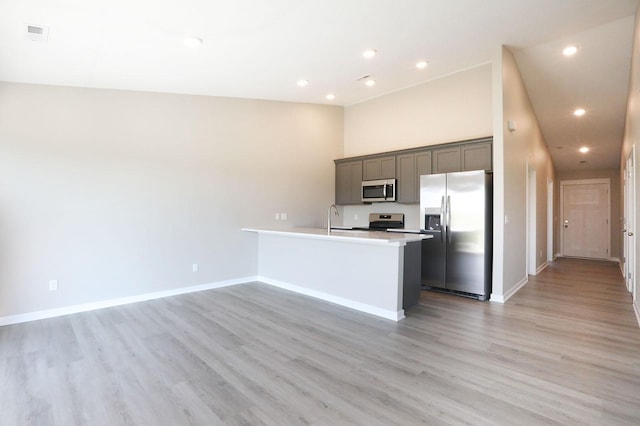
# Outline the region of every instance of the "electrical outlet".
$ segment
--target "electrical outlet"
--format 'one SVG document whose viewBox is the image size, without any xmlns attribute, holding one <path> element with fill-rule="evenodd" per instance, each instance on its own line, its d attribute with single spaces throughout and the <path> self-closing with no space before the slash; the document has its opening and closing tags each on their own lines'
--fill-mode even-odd
<svg viewBox="0 0 640 426">
<path fill-rule="evenodd" d="M 281 213 L 281 220 L 286 221 L 287 219 L 287 213 Z"/>
<path fill-rule="evenodd" d="M 58 289 L 58 280 L 50 280 L 49 283 L 49 290 L 52 291 L 57 291 Z"/>
<path fill-rule="evenodd" d="M 280 220 L 280 213 L 275 213 L 275 220 Z"/>
<path fill-rule="evenodd" d="M 354 214 L 354 220 L 357 221 L 358 219 L 358 214 Z"/>
<path fill-rule="evenodd" d="M 199 267 L 197 263 L 193 263 L 195 264 L 192 264 L 192 271 L 195 272 L 193 273 L 198 272 Z"/>
</svg>

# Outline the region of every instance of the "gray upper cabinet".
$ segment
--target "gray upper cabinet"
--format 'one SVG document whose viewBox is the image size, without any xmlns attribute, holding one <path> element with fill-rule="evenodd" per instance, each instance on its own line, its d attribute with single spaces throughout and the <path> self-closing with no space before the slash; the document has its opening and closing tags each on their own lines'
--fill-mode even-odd
<svg viewBox="0 0 640 426">
<path fill-rule="evenodd" d="M 461 171 L 484 170 L 492 170 L 492 142 L 487 141 L 483 142 L 478 142 L 433 150 L 432 169 L 432 173 L 445 173 Z"/>
<path fill-rule="evenodd" d="M 396 164 L 397 162 L 397 202 L 402 203 L 414 203 L 416 198 L 416 182 L 415 178 L 416 174 L 415 153 L 399 155 L 398 154 Z"/>
<path fill-rule="evenodd" d="M 417 176 L 416 180 L 418 188 L 419 193 L 419 176 L 428 174 L 432 174 L 432 155 L 431 151 L 425 151 L 414 154 L 416 155 L 416 164 Z"/>
<path fill-rule="evenodd" d="M 336 175 L 335 186 L 336 184 L 335 200 L 336 204 L 361 204 L 362 160 L 357 160 L 359 161 L 336 162 Z"/>
<path fill-rule="evenodd" d="M 346 159 L 335 160 L 336 168 L 336 204 L 361 204 L 361 184 L 363 180 L 397 179 L 397 202 L 407 204 L 419 203 L 419 177 L 422 175 L 477 170 L 492 170 L 492 138 L 485 138 L 449 144 L 384 153 Z"/>
<path fill-rule="evenodd" d="M 461 170 L 461 150 L 459 145 L 454 147 L 437 149 L 433 151 L 432 164 L 432 170 L 434 174 L 456 172 Z"/>
<path fill-rule="evenodd" d="M 482 143 L 477 143 L 468 145 L 464 145 L 461 147 L 462 169 L 464 171 L 479 170 L 492 170 L 492 142 L 484 142 Z"/>
<path fill-rule="evenodd" d="M 363 160 L 363 180 L 389 179 L 396 178 L 396 156 L 390 156 L 386 157 L 380 157 L 367 159 Z"/>
<path fill-rule="evenodd" d="M 432 165 L 431 164 L 431 151 L 417 152 L 399 155 L 397 156 L 396 169 L 398 182 L 397 195 L 397 202 L 406 204 L 419 203 L 419 177 L 424 174 L 431 174 Z"/>
</svg>

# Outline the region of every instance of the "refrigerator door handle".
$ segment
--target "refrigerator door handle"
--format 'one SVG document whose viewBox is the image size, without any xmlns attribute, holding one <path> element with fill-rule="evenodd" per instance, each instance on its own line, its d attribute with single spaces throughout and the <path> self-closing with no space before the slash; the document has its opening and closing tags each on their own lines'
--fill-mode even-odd
<svg viewBox="0 0 640 426">
<path fill-rule="evenodd" d="M 451 207 L 450 196 L 447 196 L 447 207 L 446 205 L 447 213 L 447 220 L 446 224 L 447 232 L 447 239 L 448 243 L 451 243 L 451 234 L 450 230 L 451 214 Z"/>
<path fill-rule="evenodd" d="M 445 223 L 444 222 L 444 215 L 445 207 L 444 196 L 442 196 L 441 199 L 440 220 L 440 236 L 441 242 L 444 242 L 444 235 L 446 227 Z"/>
</svg>

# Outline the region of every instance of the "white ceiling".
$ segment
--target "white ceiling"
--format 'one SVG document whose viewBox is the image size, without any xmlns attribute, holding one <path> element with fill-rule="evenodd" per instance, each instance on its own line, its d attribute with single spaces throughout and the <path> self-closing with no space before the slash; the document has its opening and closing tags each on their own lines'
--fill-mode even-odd
<svg viewBox="0 0 640 426">
<path fill-rule="evenodd" d="M 237 97 L 349 105 L 489 61 L 498 45 L 509 45 L 514 51 L 549 146 L 563 146 L 562 150 L 550 148 L 559 169 L 575 167 L 572 150 L 583 143 L 595 147 L 586 167 L 618 167 L 628 80 L 633 21 L 637 0 L 259 0 L 1 0 L 0 5 L 0 80 L 5 81 Z M 48 26 L 50 31 L 47 43 L 28 41 L 24 35 L 24 23 Z M 557 51 L 569 41 L 580 44 L 580 53 L 568 62 Z M 577 125 L 569 114 L 578 102 L 590 111 Z M 181 42 L 187 34 L 203 38 L 203 45 L 190 51 Z M 368 74 L 378 83 L 370 89 L 356 79 Z M 363 49 L 376 48 L 379 54 L 369 61 L 362 57 Z M 413 65 L 422 58 L 430 61 L 427 69 L 420 71 Z M 309 79 L 308 87 L 297 87 L 296 80 Z M 324 96 L 332 91 L 337 98 L 330 102 Z"/>
<path fill-rule="evenodd" d="M 619 168 L 627 101 L 634 23 L 634 17 L 630 16 L 586 30 L 516 51 L 515 55 L 542 130 L 557 170 Z M 576 56 L 568 58 L 562 55 L 561 50 L 569 44 L 580 46 Z M 579 118 L 572 115 L 576 108 L 583 108 L 588 112 Z M 588 154 L 579 154 L 578 149 L 583 146 L 591 148 Z"/>
</svg>

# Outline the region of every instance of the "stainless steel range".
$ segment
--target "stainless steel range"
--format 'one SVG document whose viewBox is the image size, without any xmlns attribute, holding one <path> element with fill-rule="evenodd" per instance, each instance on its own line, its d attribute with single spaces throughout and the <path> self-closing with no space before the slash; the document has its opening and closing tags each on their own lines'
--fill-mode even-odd
<svg viewBox="0 0 640 426">
<path fill-rule="evenodd" d="M 403 213 L 369 213 L 369 225 L 366 227 L 338 226 L 332 226 L 331 229 L 336 230 L 348 230 L 392 232 L 404 232 L 405 218 Z M 406 231 L 411 233 L 414 231 Z"/>
<path fill-rule="evenodd" d="M 386 231 L 389 229 L 404 229 L 404 214 L 400 213 L 369 213 L 369 225 L 368 229 L 372 231 Z"/>
</svg>

